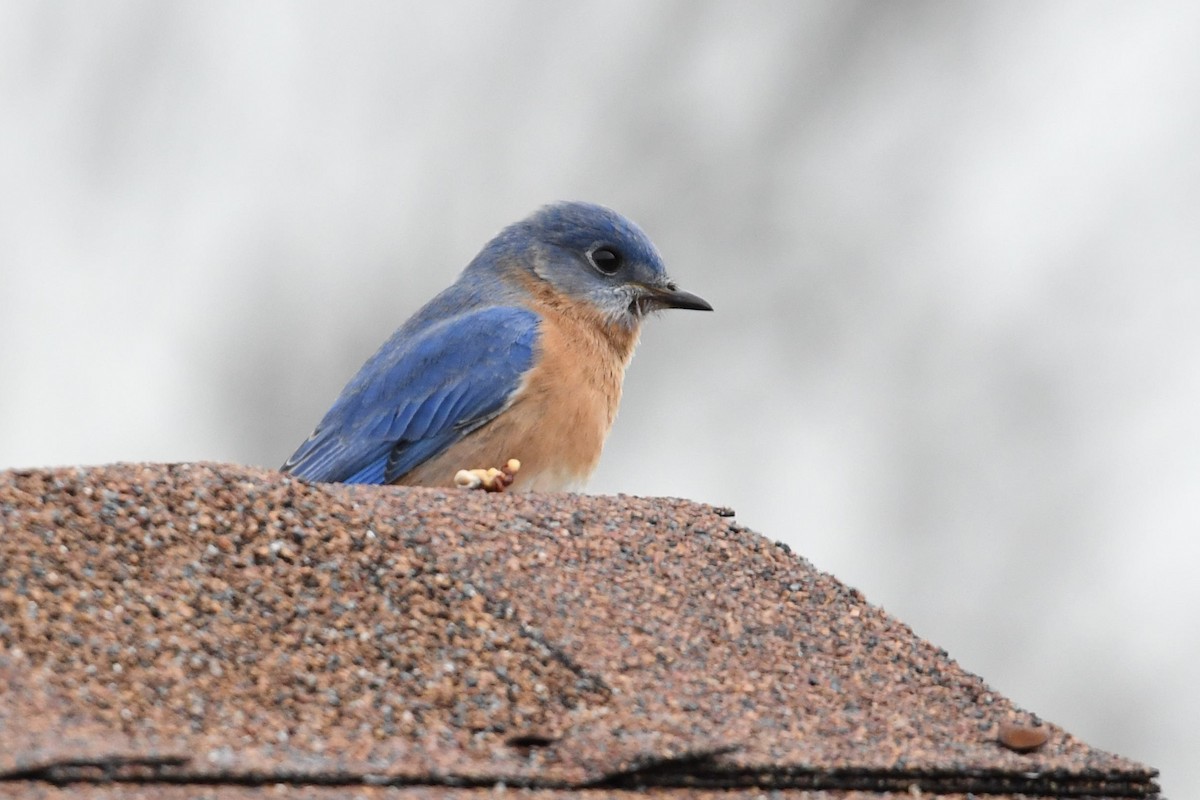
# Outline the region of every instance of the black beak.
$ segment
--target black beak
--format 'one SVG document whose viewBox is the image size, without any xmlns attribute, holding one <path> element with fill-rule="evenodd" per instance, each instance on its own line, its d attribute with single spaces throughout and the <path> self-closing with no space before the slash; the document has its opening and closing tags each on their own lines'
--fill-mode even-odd
<svg viewBox="0 0 1200 800">
<path fill-rule="evenodd" d="M 695 294 L 677 289 L 673 283 L 663 286 L 655 287 L 647 286 L 645 298 L 656 307 L 661 308 L 689 309 L 693 310 L 712 311 L 712 306 L 706 301 Z"/>
</svg>

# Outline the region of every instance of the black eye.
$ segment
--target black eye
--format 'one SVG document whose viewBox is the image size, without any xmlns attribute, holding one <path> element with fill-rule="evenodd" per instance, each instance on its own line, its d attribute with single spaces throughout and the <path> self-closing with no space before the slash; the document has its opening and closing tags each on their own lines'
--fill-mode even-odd
<svg viewBox="0 0 1200 800">
<path fill-rule="evenodd" d="M 613 275 L 622 267 L 623 260 L 619 252 L 609 247 L 598 247 L 590 253 L 590 260 L 597 270 L 606 275 Z"/>
</svg>

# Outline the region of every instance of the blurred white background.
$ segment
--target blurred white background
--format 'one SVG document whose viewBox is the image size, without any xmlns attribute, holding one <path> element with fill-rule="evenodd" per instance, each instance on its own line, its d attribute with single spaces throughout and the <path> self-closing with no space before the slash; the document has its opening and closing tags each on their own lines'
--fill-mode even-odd
<svg viewBox="0 0 1200 800">
<path fill-rule="evenodd" d="M 1200 3 L 1077 2 L 969 3 L 738 2 L 169 3 L 165 1 L 0 4 L 0 468 L 130 460 L 213 460 L 277 466 L 307 434 L 347 380 L 402 319 L 449 282 L 493 232 L 551 199 L 593 199 L 629 214 L 654 237 L 679 283 L 712 301 L 716 314 L 667 313 L 648 327 L 593 491 L 677 495 L 736 507 L 740 519 L 855 586 L 1019 702 L 1092 742 L 1160 767 L 1167 794 L 1200 797 L 1198 563 L 1200 510 Z"/>
</svg>

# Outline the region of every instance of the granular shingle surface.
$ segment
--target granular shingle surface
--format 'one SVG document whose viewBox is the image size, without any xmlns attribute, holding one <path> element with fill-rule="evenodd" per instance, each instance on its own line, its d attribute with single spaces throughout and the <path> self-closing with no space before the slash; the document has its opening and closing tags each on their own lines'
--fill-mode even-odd
<svg viewBox="0 0 1200 800">
<path fill-rule="evenodd" d="M 1042 724 L 835 579 L 709 506 L 676 500 L 566 495 L 506 495 L 404 488 L 313 485 L 269 471 L 214 465 L 120 465 L 111 467 L 0 473 L 0 780 L 36 782 L 47 798 L 64 781 L 131 781 L 129 789 L 169 782 L 239 783 L 255 797 L 273 783 L 366 787 L 384 797 L 418 793 L 414 786 L 638 787 L 775 787 L 817 790 L 980 792 L 1039 795 L 1154 796 L 1154 770 L 1090 747 L 1049 723 L 1047 743 L 1032 753 L 1017 753 L 996 741 L 1001 726 Z"/>
<path fill-rule="evenodd" d="M 895 800 L 896 795 L 891 793 L 849 791 L 845 792 L 747 789 L 713 790 L 687 788 L 627 790 L 604 789 L 558 790 L 501 787 L 483 789 L 419 786 L 306 786 L 301 789 L 293 785 L 279 784 L 257 786 L 225 785 L 218 787 L 125 784 L 70 785 L 63 787 L 42 784 L 24 795 L 25 800 L 457 800 L 479 800 L 483 795 L 506 800 L 576 800 L 581 797 L 591 800 L 739 800 Z M 951 794 L 938 796 L 940 800 L 982 800 L 974 795 Z M 906 800 L 911 800 L 917 794 L 906 792 Z"/>
</svg>

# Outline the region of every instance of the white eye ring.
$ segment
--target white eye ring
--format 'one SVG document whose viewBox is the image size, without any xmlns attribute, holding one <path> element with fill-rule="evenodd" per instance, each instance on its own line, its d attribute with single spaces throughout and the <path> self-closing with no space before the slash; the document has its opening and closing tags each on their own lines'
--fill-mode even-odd
<svg viewBox="0 0 1200 800">
<path fill-rule="evenodd" d="M 617 273 L 623 265 L 624 261 L 619 251 L 608 245 L 598 245 L 587 253 L 591 265 L 603 275 L 611 276 Z"/>
</svg>

